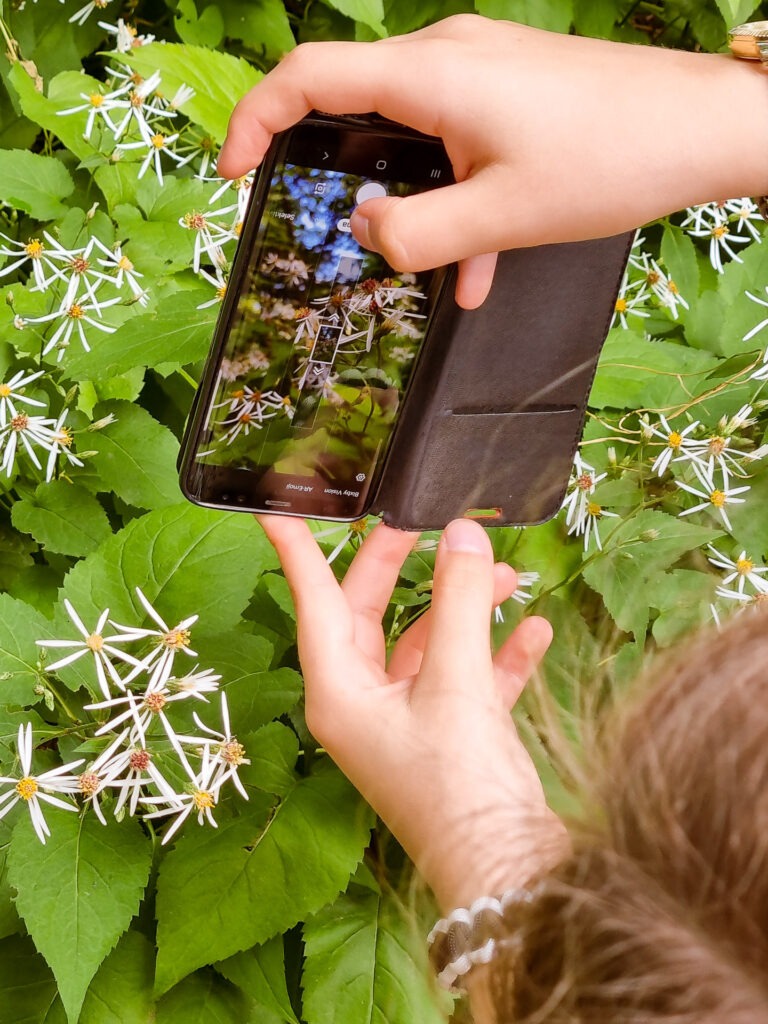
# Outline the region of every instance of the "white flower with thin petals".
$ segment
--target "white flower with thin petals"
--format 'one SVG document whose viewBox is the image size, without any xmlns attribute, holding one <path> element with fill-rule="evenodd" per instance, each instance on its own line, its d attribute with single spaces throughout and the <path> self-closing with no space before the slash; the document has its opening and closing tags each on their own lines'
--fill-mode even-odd
<svg viewBox="0 0 768 1024">
<path fill-rule="evenodd" d="M 111 249 L 95 238 L 96 244 L 107 258 L 98 260 L 99 264 L 108 269 L 114 269 L 116 273 L 115 277 L 108 279 L 118 288 L 122 288 L 124 283 L 127 284 L 134 298 L 143 306 L 147 305 L 148 299 L 148 294 L 143 288 L 138 279 L 144 276 L 135 269 L 133 262 L 122 252 L 122 246 L 118 244 Z"/>
<path fill-rule="evenodd" d="M 714 269 L 719 273 L 724 273 L 723 258 L 723 253 L 736 262 L 744 262 L 731 245 L 736 244 L 747 244 L 752 240 L 748 237 L 736 234 L 729 230 L 727 218 L 723 217 L 697 229 L 686 229 L 691 236 L 701 238 L 710 238 L 709 259 Z"/>
<path fill-rule="evenodd" d="M 762 235 L 755 225 L 764 225 L 765 222 L 759 210 L 757 203 L 750 197 L 741 197 L 728 200 L 723 204 L 723 208 L 729 215 L 730 222 L 734 225 L 737 232 L 742 233 L 742 229 L 746 229 L 752 239 L 758 243 L 762 243 Z"/>
<path fill-rule="evenodd" d="M 197 614 L 187 617 L 172 628 L 167 625 L 145 596 L 139 587 L 135 587 L 136 593 L 147 614 L 161 628 L 157 629 L 137 629 L 112 622 L 115 628 L 130 634 L 134 638 L 155 638 L 155 647 L 127 676 L 125 682 L 130 683 L 140 672 L 145 671 L 151 674 L 151 680 L 148 688 L 161 688 L 169 678 L 172 672 L 175 655 L 181 653 L 195 658 L 197 653 L 189 647 L 190 627 L 200 618 Z"/>
<path fill-rule="evenodd" d="M 593 500 L 588 500 L 582 512 L 575 517 L 568 531 L 568 535 L 583 535 L 584 552 L 588 551 L 590 537 L 594 536 L 597 549 L 602 550 L 602 543 L 599 533 L 598 523 L 603 517 L 619 518 L 617 513 L 607 511 L 598 503 Z"/>
<path fill-rule="evenodd" d="M 193 772 L 186 758 L 181 759 L 192 784 L 190 791 L 176 796 L 173 800 L 163 796 L 142 798 L 142 803 L 157 806 L 159 809 L 145 815 L 146 820 L 176 814 L 176 818 L 163 837 L 161 846 L 167 844 L 184 822 L 192 813 L 197 812 L 198 824 L 203 825 L 206 821 L 214 828 L 218 827 L 212 812 L 218 802 L 221 786 L 232 773 L 233 769 L 223 775 L 218 772 L 219 763 L 206 744 L 203 748 L 202 762 L 199 774 Z"/>
<path fill-rule="evenodd" d="M 565 498 L 561 507 L 566 510 L 566 525 L 570 526 L 574 520 L 583 520 L 590 495 L 594 493 L 596 485 L 605 478 L 606 473 L 597 474 L 594 468 L 583 459 L 579 451 L 575 455 Z"/>
<path fill-rule="evenodd" d="M 12 788 L 0 795 L 0 818 L 4 817 L 20 800 L 26 803 L 35 832 L 43 845 L 51 833 L 43 815 L 41 801 L 66 810 L 77 811 L 77 806 L 68 801 L 61 800 L 52 793 L 73 794 L 80 792 L 78 778 L 69 772 L 83 763 L 83 758 L 37 775 L 32 775 L 32 723 L 18 726 L 17 750 L 21 769 L 20 777 L 0 777 L 0 783 L 11 784 Z"/>
<path fill-rule="evenodd" d="M 120 733 L 105 751 L 79 776 L 80 790 L 102 823 L 107 823 L 100 806 L 100 797 L 105 789 L 114 789 L 118 791 L 114 811 L 115 816 L 119 815 L 123 807 L 128 803 L 129 814 L 134 815 L 144 786 L 154 784 L 162 795 L 172 800 L 177 795 L 171 784 L 166 780 L 154 763 L 151 752 L 144 747 L 130 744 L 129 733 L 127 729 Z M 122 750 L 127 741 L 129 745 Z"/>
<path fill-rule="evenodd" d="M 126 85 L 108 92 L 97 91 L 90 93 L 80 93 L 80 97 L 86 102 L 78 105 L 57 111 L 57 116 L 68 116 L 88 112 L 85 129 L 83 136 L 86 140 L 90 140 L 96 120 L 100 119 L 112 135 L 117 137 L 118 127 L 110 115 L 118 111 L 124 117 L 127 104 L 126 100 L 127 90 Z"/>
<path fill-rule="evenodd" d="M 140 167 L 138 174 L 139 180 L 143 177 L 150 165 L 153 165 L 158 181 L 163 184 L 163 175 L 161 155 L 165 155 L 178 166 L 188 163 L 191 158 L 177 153 L 170 147 L 179 137 L 179 133 L 167 135 L 160 131 L 152 131 L 148 137 L 136 142 L 126 143 L 118 143 L 116 149 L 123 150 L 146 149 L 146 153 Z"/>
<path fill-rule="evenodd" d="M 335 561 L 348 542 L 356 538 L 359 542 L 364 537 L 371 523 L 371 517 L 366 516 L 355 521 L 323 529 L 313 534 L 316 540 L 320 540 L 342 532 L 341 538 L 326 559 L 329 565 Z"/>
<path fill-rule="evenodd" d="M 689 446 L 688 453 L 691 460 L 697 463 L 711 476 L 716 466 L 722 471 L 730 471 L 740 476 L 746 475 L 737 459 L 749 458 L 749 454 L 744 452 L 730 444 L 728 436 L 712 433 L 709 437 L 693 440 Z"/>
<path fill-rule="evenodd" d="M 167 681 L 168 688 L 172 693 L 207 701 L 205 694 L 217 692 L 222 675 L 216 673 L 211 669 L 197 671 L 197 665 L 194 670 L 180 677 L 170 676 Z"/>
<path fill-rule="evenodd" d="M 77 330 L 80 341 L 85 351 L 90 351 L 90 346 L 82 324 L 86 323 L 103 333 L 114 333 L 116 328 L 94 318 L 93 313 L 101 319 L 103 309 L 122 302 L 122 297 L 118 296 L 111 299 L 101 301 L 97 300 L 88 302 L 83 299 L 75 299 L 66 294 L 58 309 L 42 316 L 28 318 L 29 323 L 43 323 L 59 319 L 60 322 L 52 336 L 47 340 L 43 349 L 43 356 L 55 349 L 59 348 L 58 361 L 62 359 L 65 351 L 69 346 L 73 332 Z"/>
<path fill-rule="evenodd" d="M 216 268 L 215 276 L 210 274 L 207 270 L 201 267 L 200 275 L 216 288 L 215 293 L 211 299 L 201 303 L 196 307 L 198 310 L 208 308 L 212 306 L 220 304 L 225 298 L 227 289 L 227 280 L 221 269 Z"/>
<path fill-rule="evenodd" d="M 730 489 L 727 471 L 723 471 L 723 483 L 718 487 L 715 483 L 713 477 L 702 469 L 697 463 L 693 463 L 693 468 L 701 486 L 697 488 L 676 480 L 678 487 L 704 500 L 693 507 L 679 513 L 679 517 L 687 516 L 695 512 L 711 507 L 717 510 L 729 532 L 733 529 L 726 511 L 726 505 L 736 503 L 743 503 L 746 499 L 736 496 L 751 489 L 748 485 Z"/>
<path fill-rule="evenodd" d="M 44 371 L 38 371 L 30 374 L 21 369 L 5 382 L 0 383 L 0 428 L 7 427 L 8 419 L 18 415 L 18 409 L 14 403 L 21 402 L 25 404 L 40 407 L 46 407 L 44 402 L 30 398 L 24 394 L 24 390 L 34 381 L 43 375 Z"/>
<path fill-rule="evenodd" d="M 124 53 L 154 41 L 156 36 L 147 34 L 139 34 L 136 29 L 120 17 L 115 25 L 106 22 L 98 21 L 98 26 L 111 35 L 115 35 L 115 49 L 119 52 Z"/>
<path fill-rule="evenodd" d="M 86 705 L 85 710 L 117 710 L 117 714 L 99 727 L 93 735 L 100 736 L 110 733 L 131 722 L 129 739 L 132 744 L 146 745 L 147 734 L 155 718 L 160 721 L 167 736 L 174 747 L 178 747 L 178 737 L 165 711 L 168 704 L 174 701 L 186 699 L 187 695 L 183 693 L 172 693 L 165 684 L 157 684 L 151 679 L 144 693 L 135 693 L 128 684 L 123 695 Z"/>
<path fill-rule="evenodd" d="M 648 425 L 648 432 L 664 441 L 666 446 L 655 459 L 652 465 L 652 469 L 659 477 L 665 473 L 671 461 L 683 461 L 691 458 L 691 452 L 697 442 L 686 436 L 699 426 L 699 422 L 695 421 L 682 430 L 673 430 L 664 415 L 660 415 L 660 422 L 656 425 Z"/>
<path fill-rule="evenodd" d="M 64 425 L 69 410 L 64 409 L 51 428 L 49 439 L 50 449 L 46 469 L 46 481 L 50 481 L 53 477 L 55 467 L 59 455 L 63 455 L 70 464 L 82 467 L 83 463 L 71 450 L 73 439 L 72 430 Z"/>
<path fill-rule="evenodd" d="M 90 0 L 86 4 L 77 11 L 69 18 L 69 22 L 83 25 L 94 9 L 103 10 L 110 4 L 111 0 Z"/>
<path fill-rule="evenodd" d="M 740 594 L 744 593 L 745 585 L 748 581 L 757 592 L 765 592 L 768 588 L 768 583 L 760 574 L 768 572 L 768 567 L 756 565 L 752 559 L 747 557 L 746 550 L 742 550 L 737 559 L 733 560 L 719 551 L 711 544 L 707 547 L 711 554 L 707 556 L 710 563 L 728 571 L 721 583 L 721 587 L 727 587 L 732 581 L 737 581 L 737 589 Z"/>
<path fill-rule="evenodd" d="M 644 282 L 635 282 L 640 285 L 635 295 L 630 295 L 633 286 L 629 286 L 627 273 L 625 273 L 614 306 L 614 312 L 611 327 L 615 326 L 617 318 L 624 330 L 629 327 L 627 316 L 632 315 L 642 318 L 650 317 L 650 313 L 644 306 L 648 296 L 648 291 Z"/>
<path fill-rule="evenodd" d="M 5 472 L 7 476 L 11 476 L 19 447 L 23 450 L 37 469 L 42 471 L 42 466 L 35 449 L 37 447 L 52 452 L 51 426 L 56 422 L 48 417 L 38 416 L 30 416 L 24 412 L 19 412 L 9 420 L 6 426 L 0 429 L 0 452 L 2 456 L 0 471 Z"/>
<path fill-rule="evenodd" d="M 531 587 L 540 580 L 540 573 L 533 571 L 517 573 L 517 587 L 509 598 L 523 605 L 532 599 Z M 497 623 L 501 623 L 505 620 L 500 604 L 495 609 L 494 618 Z"/>
<path fill-rule="evenodd" d="M 108 619 L 109 608 L 102 612 L 93 630 L 89 631 L 69 600 L 65 598 L 64 606 L 73 624 L 83 638 L 82 640 L 37 640 L 37 645 L 46 648 L 71 648 L 73 652 L 46 667 L 46 671 L 54 672 L 72 663 L 89 654 L 93 655 L 96 673 L 100 688 L 105 697 L 109 700 L 111 693 L 108 679 L 121 691 L 126 687 L 109 656 L 132 666 L 138 666 L 138 660 L 115 645 L 131 641 L 136 636 L 126 633 L 104 636 L 103 631 Z"/>
<path fill-rule="evenodd" d="M 35 287 L 29 290 L 36 291 L 46 291 L 58 269 L 46 244 L 37 237 L 29 238 L 24 244 L 1 233 L 0 237 L 8 244 L 0 245 L 0 255 L 13 260 L 0 269 L 0 278 L 5 276 L 29 262 L 32 275 L 35 281 Z M 46 269 L 52 272 L 50 278 L 46 273 Z"/>
<path fill-rule="evenodd" d="M 249 800 L 248 795 L 236 771 L 242 765 L 251 763 L 247 757 L 245 749 L 232 732 L 226 694 L 221 692 L 221 712 L 223 731 L 212 730 L 201 721 L 197 713 L 193 713 L 194 721 L 205 736 L 180 737 L 181 741 L 196 745 L 203 744 L 209 746 L 217 767 L 211 778 L 211 786 L 217 788 L 225 778 L 231 778 L 233 783 L 243 798 Z"/>
</svg>

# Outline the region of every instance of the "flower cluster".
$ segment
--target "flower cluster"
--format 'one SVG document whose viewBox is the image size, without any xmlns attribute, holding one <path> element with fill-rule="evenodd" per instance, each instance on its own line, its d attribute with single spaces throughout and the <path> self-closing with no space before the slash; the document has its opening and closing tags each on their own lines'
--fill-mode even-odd
<svg viewBox="0 0 768 1024">
<path fill-rule="evenodd" d="M 762 241 L 762 234 L 757 229 L 756 224 L 762 224 L 763 220 L 756 203 L 747 196 L 729 200 L 704 204 L 688 209 L 681 225 L 691 237 L 709 240 L 708 254 L 711 264 L 718 273 L 723 273 L 724 266 L 723 257 L 742 263 L 740 255 L 734 247 Z"/>
<path fill-rule="evenodd" d="M 654 309 L 666 309 L 675 321 L 679 317 L 679 307 L 689 310 L 689 304 L 670 275 L 665 272 L 659 262 L 643 249 L 645 238 L 637 231 L 616 300 L 611 326 L 630 327 L 629 316 L 647 320 Z"/>
<path fill-rule="evenodd" d="M 149 627 L 119 624 L 109 619 L 108 608 L 101 613 L 91 631 L 70 602 L 65 600 L 66 609 L 80 639 L 38 640 L 39 647 L 67 650 L 64 656 L 45 668 L 53 673 L 83 658 L 92 660 L 95 676 L 104 699 L 85 706 L 85 710 L 105 714 L 106 721 L 94 721 L 87 727 L 92 738 L 108 737 L 108 745 L 87 765 L 84 758 L 36 775 L 32 769 L 32 726 L 20 725 L 17 743 L 20 774 L 0 777 L 9 788 L 0 795 L 0 818 L 20 801 L 26 803 L 34 829 L 43 844 L 50 833 L 40 801 L 70 810 L 78 810 L 72 798 L 78 795 L 106 826 L 105 808 L 119 818 L 126 812 L 134 816 L 141 807 L 146 819 L 173 818 L 161 841 L 167 843 L 191 814 L 196 813 L 199 822 L 217 826 L 213 814 L 225 783 L 231 782 L 243 798 L 249 799 L 237 770 L 249 762 L 244 748 L 232 732 L 226 695 L 220 692 L 221 729 L 212 728 L 194 714 L 193 719 L 200 732 L 193 735 L 177 732 L 172 721 L 173 706 L 190 699 L 208 703 L 208 695 L 218 692 L 221 677 L 210 669 L 178 671 L 177 656 L 197 657 L 190 646 L 190 631 L 198 616 L 192 615 L 170 628 L 138 587 L 136 595 L 152 623 Z M 186 789 L 179 791 L 164 764 L 171 758 L 187 779 Z M 107 623 L 112 631 L 105 635 Z"/>
</svg>

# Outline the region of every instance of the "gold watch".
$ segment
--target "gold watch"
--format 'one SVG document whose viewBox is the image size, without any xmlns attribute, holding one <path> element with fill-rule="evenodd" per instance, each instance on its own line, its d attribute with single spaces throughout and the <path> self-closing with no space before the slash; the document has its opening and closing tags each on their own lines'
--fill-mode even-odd
<svg viewBox="0 0 768 1024">
<path fill-rule="evenodd" d="M 768 21 L 757 21 L 742 24 L 731 28 L 728 32 L 728 43 L 731 51 L 737 58 L 760 61 L 764 69 L 768 71 Z M 756 198 L 759 211 L 763 218 L 768 221 L 768 196 L 764 195 Z"/>
<path fill-rule="evenodd" d="M 758 21 L 739 25 L 728 30 L 728 42 L 732 53 L 739 58 L 759 61 L 768 68 L 768 21 Z"/>
</svg>

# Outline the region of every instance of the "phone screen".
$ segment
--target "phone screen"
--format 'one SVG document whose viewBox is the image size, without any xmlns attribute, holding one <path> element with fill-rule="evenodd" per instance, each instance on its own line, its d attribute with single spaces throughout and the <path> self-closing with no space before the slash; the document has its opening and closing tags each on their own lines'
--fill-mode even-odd
<svg viewBox="0 0 768 1024">
<path fill-rule="evenodd" d="M 379 255 L 362 248 L 351 235 L 349 220 L 354 208 L 366 199 L 387 196 L 403 197 L 453 180 L 443 148 L 428 140 L 386 137 L 326 127 L 296 129 L 284 154 L 274 166 L 233 305 L 197 442 L 196 463 L 221 504 L 234 504 L 229 493 L 235 491 L 240 506 L 339 518 L 355 518 L 361 514 L 394 430 L 403 395 L 430 321 L 438 284 L 434 272 L 398 273 Z"/>
</svg>

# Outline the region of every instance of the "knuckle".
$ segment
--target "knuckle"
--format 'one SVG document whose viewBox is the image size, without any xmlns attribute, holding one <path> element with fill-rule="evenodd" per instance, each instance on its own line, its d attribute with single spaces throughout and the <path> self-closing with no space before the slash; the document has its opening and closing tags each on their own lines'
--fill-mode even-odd
<svg viewBox="0 0 768 1024">
<path fill-rule="evenodd" d="M 403 218 L 400 214 L 401 202 L 389 206 L 383 212 L 379 222 L 377 231 L 379 247 L 383 255 L 394 269 L 403 272 L 411 271 L 416 269 L 412 257 L 403 241 Z"/>
<path fill-rule="evenodd" d="M 486 19 L 475 13 L 460 13 L 444 19 L 441 23 L 441 28 L 446 35 L 462 40 L 470 33 L 474 34 L 480 27 L 486 25 Z"/>
</svg>

